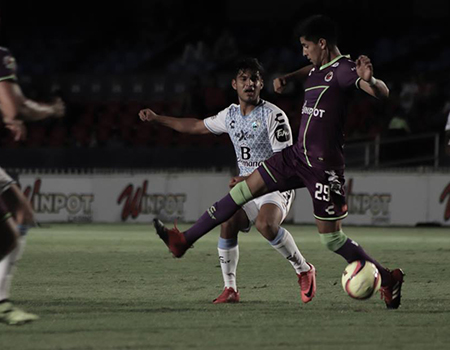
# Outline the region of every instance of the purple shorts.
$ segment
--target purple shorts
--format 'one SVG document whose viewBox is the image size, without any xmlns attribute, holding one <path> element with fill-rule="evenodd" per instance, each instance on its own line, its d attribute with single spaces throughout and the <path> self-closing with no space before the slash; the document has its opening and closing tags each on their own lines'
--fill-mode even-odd
<svg viewBox="0 0 450 350">
<path fill-rule="evenodd" d="M 310 167 L 304 160 L 296 155 L 292 146 L 276 154 L 262 163 L 258 170 L 270 192 L 277 190 L 281 192 L 291 189 L 302 188 L 306 187 L 310 194 L 313 201 L 314 215 L 316 219 L 333 221 L 345 218 L 348 214 L 344 187 L 345 179 L 343 170 L 326 170 L 314 167 Z"/>
</svg>

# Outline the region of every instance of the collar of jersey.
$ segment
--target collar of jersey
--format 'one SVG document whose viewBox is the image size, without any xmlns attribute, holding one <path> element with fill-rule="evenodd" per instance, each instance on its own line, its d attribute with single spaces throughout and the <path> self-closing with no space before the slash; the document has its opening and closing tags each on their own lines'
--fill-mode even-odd
<svg viewBox="0 0 450 350">
<path fill-rule="evenodd" d="M 255 107 L 248 115 L 243 115 L 241 109 L 240 111 L 240 106 L 239 108 L 239 112 L 241 116 L 241 117 L 246 118 L 252 115 L 254 111 L 264 104 L 265 102 L 264 100 L 260 98 L 260 103 L 257 105 Z"/>
<path fill-rule="evenodd" d="M 338 56 L 334 59 L 328 63 L 320 67 L 319 70 L 322 70 L 327 68 L 339 60 L 339 59 L 344 58 L 350 58 L 350 55 L 340 55 Z"/>
</svg>

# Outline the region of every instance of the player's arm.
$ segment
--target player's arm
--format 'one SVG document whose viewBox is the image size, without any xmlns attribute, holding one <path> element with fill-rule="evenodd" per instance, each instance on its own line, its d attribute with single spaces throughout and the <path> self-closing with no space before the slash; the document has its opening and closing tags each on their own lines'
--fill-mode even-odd
<svg viewBox="0 0 450 350">
<path fill-rule="evenodd" d="M 276 92 L 282 94 L 286 86 L 289 82 L 297 80 L 302 82 L 305 80 L 313 66 L 312 65 L 308 65 L 306 66 L 301 68 L 293 72 L 284 75 L 280 77 L 275 78 L 273 82 L 274 90 Z"/>
<path fill-rule="evenodd" d="M 154 122 L 161 125 L 165 126 L 182 133 L 193 134 L 206 134 L 210 133 L 202 120 L 194 118 L 178 118 L 169 116 L 165 116 L 156 114 L 153 110 L 149 109 L 144 109 L 139 112 L 139 116 L 142 121 L 150 122 Z"/>
<path fill-rule="evenodd" d="M 389 89 L 385 83 L 381 79 L 376 79 L 373 75 L 373 66 L 370 60 L 367 56 L 361 55 L 356 61 L 356 70 L 358 75 L 361 79 L 359 82 L 359 88 L 372 96 L 380 99 L 389 97 Z"/>
<path fill-rule="evenodd" d="M 5 122 L 10 121 L 14 119 L 18 119 L 26 121 L 35 121 L 44 119 L 50 117 L 62 117 L 65 113 L 65 106 L 63 102 L 60 98 L 56 99 L 53 103 L 40 103 L 27 98 L 24 96 L 20 87 L 17 83 L 9 81 L 2 81 L 0 84 L 0 100 L 3 117 Z"/>
</svg>

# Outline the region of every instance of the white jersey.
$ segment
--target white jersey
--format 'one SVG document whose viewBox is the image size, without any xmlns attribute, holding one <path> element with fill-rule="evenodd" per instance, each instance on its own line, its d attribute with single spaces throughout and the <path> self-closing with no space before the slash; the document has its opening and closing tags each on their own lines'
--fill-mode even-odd
<svg viewBox="0 0 450 350">
<path fill-rule="evenodd" d="M 235 104 L 231 105 L 215 115 L 205 119 L 204 124 L 209 131 L 217 135 L 224 133 L 228 133 L 234 146 L 238 165 L 242 177 L 250 174 L 264 161 L 271 157 L 275 152 L 279 152 L 292 144 L 292 134 L 288 119 L 284 111 L 275 105 L 269 102 L 261 100 L 260 104 L 249 114 L 245 116 L 241 114 L 240 106 Z"/>
</svg>

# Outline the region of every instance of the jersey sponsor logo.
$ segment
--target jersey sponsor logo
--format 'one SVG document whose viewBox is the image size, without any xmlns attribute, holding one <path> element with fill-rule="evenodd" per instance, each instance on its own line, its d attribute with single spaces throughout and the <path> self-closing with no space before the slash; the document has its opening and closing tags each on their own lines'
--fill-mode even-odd
<svg viewBox="0 0 450 350">
<path fill-rule="evenodd" d="M 306 106 L 307 102 L 306 100 L 305 102 L 302 109 L 302 114 L 313 115 L 313 116 L 322 118 L 326 110 L 309 107 Z"/>
<path fill-rule="evenodd" d="M 241 147 L 241 159 L 248 160 L 246 159 L 250 159 L 251 155 L 250 152 L 250 148 L 248 147 Z"/>
<path fill-rule="evenodd" d="M 261 166 L 263 162 L 264 161 L 255 161 L 239 160 L 239 163 L 246 167 L 251 167 L 249 168 L 257 167 Z"/>
<path fill-rule="evenodd" d="M 235 133 L 235 136 L 239 142 L 242 141 L 246 141 L 250 139 L 254 139 L 255 137 L 254 135 L 247 131 L 247 132 L 242 130 L 239 132 Z"/>
<path fill-rule="evenodd" d="M 286 142 L 290 140 L 290 132 L 286 124 L 284 124 L 278 126 L 275 131 L 275 136 L 278 142 Z"/>
<path fill-rule="evenodd" d="M 325 79 L 326 82 L 330 82 L 333 78 L 333 74 L 334 75 L 332 71 L 328 73 L 327 74 L 324 79 Z"/>
</svg>

